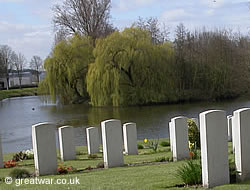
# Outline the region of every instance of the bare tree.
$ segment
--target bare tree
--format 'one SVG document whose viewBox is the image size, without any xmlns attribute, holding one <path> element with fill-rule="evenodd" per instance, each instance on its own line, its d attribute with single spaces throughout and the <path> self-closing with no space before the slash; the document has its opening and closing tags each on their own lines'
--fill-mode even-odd
<svg viewBox="0 0 250 190">
<path fill-rule="evenodd" d="M 6 77 L 7 89 L 8 91 L 9 89 L 9 75 L 12 69 L 13 65 L 13 59 L 12 61 L 13 55 L 12 57 L 13 53 L 13 52 L 11 48 L 7 45 L 4 45 L 0 47 L 0 57 L 2 65 L 3 75 L 5 79 Z"/>
<path fill-rule="evenodd" d="M 34 70 L 35 70 L 36 78 L 37 76 L 37 80 L 38 84 L 40 82 L 39 77 L 40 74 L 42 69 L 43 63 L 42 59 L 38 56 L 33 56 L 30 63 L 30 68 Z"/>
<path fill-rule="evenodd" d="M 149 31 L 152 37 L 153 42 L 156 44 L 162 43 L 166 41 L 168 38 L 169 33 L 168 29 L 165 24 L 163 24 L 159 23 L 158 19 L 153 17 L 148 18 L 144 19 L 140 17 L 139 18 L 135 23 L 134 21 L 133 26 L 141 28 L 141 29 Z"/>
<path fill-rule="evenodd" d="M 60 42 L 67 39 L 67 35 L 65 31 L 63 30 L 58 30 L 55 35 L 54 38 L 54 44 L 53 45 L 54 47 Z"/>
<path fill-rule="evenodd" d="M 12 58 L 13 56 L 12 61 L 13 59 L 13 65 L 15 69 L 17 72 L 17 73 L 19 80 L 19 86 L 21 89 L 22 85 L 22 75 L 23 71 L 26 61 L 26 60 L 23 54 L 19 53 L 18 55 L 15 53 L 13 53 Z"/>
<path fill-rule="evenodd" d="M 63 4 L 61 5 L 58 4 L 53 7 L 54 17 L 53 22 L 56 30 L 61 30 L 65 31 L 70 34 L 78 33 L 84 35 L 91 36 L 94 40 L 100 37 L 105 36 L 109 34 L 114 31 L 113 26 L 109 22 L 110 16 L 111 0 L 64 0 Z"/>
</svg>

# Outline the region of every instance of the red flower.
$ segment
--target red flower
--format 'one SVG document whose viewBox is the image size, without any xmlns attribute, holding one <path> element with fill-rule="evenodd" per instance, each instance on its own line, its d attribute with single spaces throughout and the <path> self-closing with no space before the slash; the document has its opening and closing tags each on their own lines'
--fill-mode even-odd
<svg viewBox="0 0 250 190">
<path fill-rule="evenodd" d="M 4 162 L 4 167 L 7 168 L 11 168 L 16 166 L 17 165 L 16 161 L 10 160 L 11 161 Z"/>
<path fill-rule="evenodd" d="M 191 160 L 193 158 L 194 154 L 193 152 L 189 152 L 190 158 Z"/>
</svg>

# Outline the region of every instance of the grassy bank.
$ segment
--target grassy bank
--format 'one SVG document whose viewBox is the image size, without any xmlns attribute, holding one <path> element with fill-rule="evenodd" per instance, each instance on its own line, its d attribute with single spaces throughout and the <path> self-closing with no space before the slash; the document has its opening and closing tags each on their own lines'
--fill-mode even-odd
<svg viewBox="0 0 250 190">
<path fill-rule="evenodd" d="M 80 185 L 28 185 L 22 185 L 18 187 L 16 186 L 15 181 L 12 185 L 8 185 L 3 182 L 0 182 L 0 190 L 11 189 L 56 189 L 105 189 L 110 190 L 125 189 L 191 189 L 195 189 L 194 187 L 184 188 L 177 188 L 175 185 L 182 184 L 181 180 L 175 177 L 176 172 L 179 166 L 183 165 L 185 161 L 177 162 L 156 162 L 158 158 L 167 157 L 171 157 L 170 148 L 160 146 L 159 150 L 155 153 L 150 149 L 145 149 L 139 150 L 139 155 L 124 156 L 124 162 L 128 166 L 108 169 L 96 169 L 97 164 L 103 161 L 102 155 L 101 153 L 97 154 L 99 158 L 88 158 L 86 146 L 82 146 L 77 148 L 77 159 L 73 161 L 65 161 L 66 166 L 71 166 L 77 169 L 74 173 L 65 175 L 54 175 L 41 177 L 38 179 L 53 179 L 53 183 L 58 179 L 74 180 L 76 177 L 79 179 Z M 250 181 L 241 184 L 227 185 L 214 188 L 216 189 L 250 189 Z M 34 173 L 34 165 L 33 160 L 24 160 L 26 161 L 18 162 L 17 168 L 24 168 Z M 0 179 L 8 176 L 13 169 L 0 169 Z M 13 154 L 4 154 L 4 160 L 7 161 L 12 159 Z M 231 144 L 229 144 L 229 151 L 231 148 Z M 233 157 L 230 151 L 230 157 Z M 58 156 L 58 161 L 60 164 L 60 160 Z M 94 168 L 90 170 L 85 168 Z M 198 189 L 202 189 L 200 186 Z"/>
<path fill-rule="evenodd" d="M 37 89 L 36 87 L 34 88 L 30 88 L 18 89 L 4 90 L 0 90 L 0 101 L 7 98 L 17 97 L 28 96 L 33 96 L 37 95 Z"/>
</svg>

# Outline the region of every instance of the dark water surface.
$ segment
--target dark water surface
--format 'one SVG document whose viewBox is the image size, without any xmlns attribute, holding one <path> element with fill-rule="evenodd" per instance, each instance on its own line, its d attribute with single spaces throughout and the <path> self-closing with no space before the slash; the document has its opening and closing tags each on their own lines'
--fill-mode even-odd
<svg viewBox="0 0 250 190">
<path fill-rule="evenodd" d="M 63 125 L 71 125 L 75 127 L 75 145 L 86 145 L 86 137 L 85 128 L 91 126 L 100 126 L 100 122 L 107 119 L 120 119 L 122 123 L 129 122 L 137 122 L 137 127 L 138 139 L 151 138 L 161 138 L 168 137 L 168 123 L 171 118 L 177 116 L 196 117 L 198 118 L 199 113 L 211 109 L 221 109 L 226 111 L 228 115 L 238 108 L 250 107 L 250 100 L 238 100 L 215 103 L 203 102 L 188 104 L 167 105 L 138 107 L 132 107 L 114 108 L 110 107 L 100 108 L 95 108 L 84 105 L 68 105 L 64 106 L 46 103 L 39 97 L 26 97 L 22 98 L 14 98 L 0 101 L 0 131 L 3 143 L 3 150 L 5 153 L 12 152 L 16 152 L 32 148 L 31 127 L 34 124 L 48 121 L 57 123 Z"/>
</svg>

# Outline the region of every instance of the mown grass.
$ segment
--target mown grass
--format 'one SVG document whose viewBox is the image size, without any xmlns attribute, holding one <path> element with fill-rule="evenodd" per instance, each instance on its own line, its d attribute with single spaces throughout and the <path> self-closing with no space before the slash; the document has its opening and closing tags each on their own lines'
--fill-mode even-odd
<svg viewBox="0 0 250 190">
<path fill-rule="evenodd" d="M 89 159 L 87 153 L 87 149 L 84 145 L 80 147 L 77 147 L 77 159 L 73 161 L 66 161 L 65 165 L 75 167 L 78 171 L 75 173 L 64 175 L 54 175 L 39 177 L 41 179 L 52 178 L 54 183 L 58 179 L 66 179 L 68 180 L 78 178 L 80 183 L 80 185 L 23 185 L 17 187 L 15 183 L 8 185 L 3 182 L 0 182 L 0 190 L 11 189 L 52 189 L 73 189 L 110 190 L 125 189 L 123 190 L 132 189 L 172 189 L 203 189 L 200 187 L 192 187 L 178 188 L 176 185 L 183 183 L 176 177 L 176 172 L 178 167 L 185 163 L 184 161 L 176 162 L 171 162 L 155 163 L 155 159 L 162 157 L 171 157 L 171 153 L 168 147 L 160 147 L 156 154 L 149 149 L 145 149 L 139 150 L 139 155 L 132 156 L 124 156 L 125 165 L 129 164 L 133 166 L 127 166 L 108 169 L 104 169 L 84 170 L 89 167 L 96 168 L 97 164 L 103 161 L 102 155 L 100 152 L 97 159 Z M 233 189 L 250 189 L 250 181 L 243 183 L 216 187 L 215 189 Z M 17 167 L 26 169 L 34 173 L 34 165 L 33 160 L 27 160 L 19 163 Z M 8 176 L 12 169 L 0 169 L 0 179 Z M 13 154 L 4 154 L 4 160 L 6 161 L 12 158 Z M 232 152 L 229 151 L 230 158 L 233 158 Z M 231 142 L 228 149 L 231 150 Z M 60 164 L 60 159 L 57 160 Z"/>
<path fill-rule="evenodd" d="M 33 96 L 37 95 L 37 89 L 36 87 L 34 88 L 28 88 L 18 89 L 4 90 L 0 90 L 0 101 L 7 98 L 19 97 L 26 96 Z"/>
</svg>

